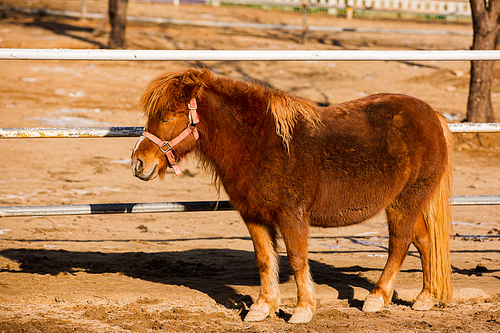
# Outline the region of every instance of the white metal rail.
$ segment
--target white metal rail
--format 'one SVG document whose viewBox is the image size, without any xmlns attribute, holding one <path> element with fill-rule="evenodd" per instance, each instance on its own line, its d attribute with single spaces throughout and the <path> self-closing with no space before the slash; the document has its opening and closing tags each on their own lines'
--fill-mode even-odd
<svg viewBox="0 0 500 333">
<path fill-rule="evenodd" d="M 449 50 L 445 51 L 399 50 L 113 50 L 91 49 L 25 49 L 3 48 L 0 52 L 0 60 L 57 60 L 130 61 L 459 61 L 482 60 L 500 60 L 500 50 Z"/>
<path fill-rule="evenodd" d="M 0 217 L 46 216 L 73 215 L 113 214 L 148 213 L 196 212 L 199 211 L 225 211 L 234 209 L 231 205 L 229 201 L 212 202 L 208 201 L 201 201 L 197 202 L 167 202 L 145 203 L 124 203 L 102 204 L 87 204 L 65 205 L 51 205 L 29 206 L 8 206 L 0 207 Z"/>
<path fill-rule="evenodd" d="M 25 127 L 23 128 L 0 128 L 0 139 L 3 138 L 90 138 L 113 137 L 138 137 L 143 133 L 144 127 L 33 127 L 31 128 Z M 474 133 L 500 133 L 500 123 L 451 123 L 449 125 L 451 132 Z"/>
<path fill-rule="evenodd" d="M 52 216 L 69 215 L 119 214 L 156 213 L 169 213 L 188 212 L 211 211 L 229 211 L 234 209 L 229 201 L 209 202 L 211 201 L 202 201 L 198 202 L 164 202 L 142 203 L 124 203 L 102 204 L 51 205 L 27 206 L 6 206 L 0 207 L 0 217 Z M 451 202 L 452 206 L 485 205 L 500 205 L 500 195 L 481 195 L 479 196 L 453 196 Z"/>
</svg>

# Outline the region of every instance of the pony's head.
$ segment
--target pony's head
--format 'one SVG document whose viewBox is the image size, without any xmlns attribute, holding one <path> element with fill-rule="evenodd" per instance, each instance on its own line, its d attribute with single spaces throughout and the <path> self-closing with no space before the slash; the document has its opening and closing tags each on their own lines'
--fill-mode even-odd
<svg viewBox="0 0 500 333">
<path fill-rule="evenodd" d="M 196 128 L 197 117 L 196 108 L 196 97 L 201 95 L 205 86 L 203 76 L 207 75 L 207 71 L 195 70 L 187 70 L 182 72 L 166 73 L 158 77 L 151 82 L 142 95 L 141 104 L 146 118 L 145 131 L 137 143 L 132 153 L 132 169 L 135 176 L 145 181 L 164 176 L 169 166 L 174 168 L 176 174 L 180 171 L 176 165 L 179 159 L 194 149 L 198 135 Z"/>
</svg>

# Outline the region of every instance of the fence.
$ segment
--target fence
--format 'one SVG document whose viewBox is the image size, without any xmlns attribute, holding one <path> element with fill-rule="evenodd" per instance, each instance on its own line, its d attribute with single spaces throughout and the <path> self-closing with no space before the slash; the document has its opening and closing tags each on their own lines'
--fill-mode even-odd
<svg viewBox="0 0 500 333">
<path fill-rule="evenodd" d="M 196 20 L 191 20 L 156 17 L 142 17 L 127 15 L 127 21 L 132 22 L 171 25 L 235 28 L 262 29 L 280 30 L 301 31 L 332 32 L 382 33 L 437 35 L 468 35 L 472 36 L 472 31 L 448 31 L 442 30 L 412 29 L 387 29 L 365 28 L 345 28 L 334 26 L 313 26 L 307 25 L 306 18 L 307 11 L 303 11 L 303 20 L 302 25 L 251 23 Z M 74 18 L 85 18 L 102 20 L 106 18 L 105 14 L 101 13 L 87 13 L 83 0 L 81 12 L 50 9 L 45 9 L 25 8 L 9 6 L 0 4 L 0 10 L 4 10 L 20 12 L 35 15 L 47 15 L 60 16 Z M 309 9 L 320 7 L 326 4 L 333 6 L 335 1 L 330 0 L 309 0 L 307 5 Z M 269 0 L 276 6 L 301 6 L 301 3 L 294 0 Z M 252 3 L 253 0 L 229 0 L 228 4 L 241 5 Z M 385 1 L 374 1 L 375 4 L 381 3 L 385 6 L 394 3 Z M 326 7 L 327 12 L 337 11 L 338 7 Z M 335 0 L 337 5 L 344 9 L 347 4 L 341 4 L 339 0 Z M 262 7 L 264 2 L 256 0 L 255 4 Z M 470 19 L 470 12 L 467 16 L 453 16 Z M 361 16 L 365 15 L 366 10 L 361 10 Z M 420 4 L 421 1 L 413 1 L 412 3 Z M 446 16 L 442 16 L 449 20 L 451 16 Z M 450 6 L 445 6 L 445 8 L 453 8 Z M 432 3 L 438 3 L 435 1 L 429 1 Z M 410 17 L 415 14 L 409 13 Z M 372 12 L 371 8 L 368 12 Z"/>
<path fill-rule="evenodd" d="M 306 0 L 305 3 L 310 6 L 337 9 L 344 9 L 348 7 L 355 9 L 365 10 L 386 11 L 445 15 L 471 16 L 470 4 L 468 0 L 443 1 L 431 0 Z M 242 4 L 253 4 L 282 6 L 291 6 L 300 7 L 304 0 L 212 0 L 211 2 L 217 4 L 223 3 Z"/>
<path fill-rule="evenodd" d="M 109 214 L 142 213 L 157 213 L 203 211 L 226 210 L 233 210 L 229 201 L 221 201 L 217 203 L 211 202 L 185 202 L 145 203 L 101 204 L 59 205 L 29 206 L 8 206 L 0 207 L 0 217 L 41 216 L 68 215 Z M 0 128 L 0 138 L 93 138 L 116 137 L 139 137 L 143 131 L 143 127 L 79 127 L 75 128 Z M 453 196 L 451 203 L 456 206 L 481 205 L 500 205 L 500 195 L 479 195 L 477 196 Z M 500 133 L 500 124 L 467 123 L 469 124 L 450 124 L 451 131 L 457 133 Z"/>
<path fill-rule="evenodd" d="M 359 10 L 382 11 L 388 11 L 402 13 L 420 13 L 425 14 L 462 16 L 471 17 L 471 12 L 469 0 L 200 0 L 199 3 L 205 3 L 217 6 L 222 4 L 245 5 L 252 5 L 282 7 L 286 6 L 299 8 L 305 5 L 312 7 L 316 7 L 330 9 L 328 12 L 332 14 L 336 14 L 338 9 L 342 9 L 351 8 Z M 27 8 L 21 9 L 27 12 L 43 14 L 52 13 L 54 14 L 84 18 L 104 18 L 104 14 L 88 13 L 87 8 L 86 0 L 81 0 L 80 12 L 65 11 L 48 9 L 44 10 Z M 177 7 L 182 0 L 166 0 L 165 3 L 172 3 Z M 185 1 L 189 3 L 193 3 L 193 1 Z"/>
<path fill-rule="evenodd" d="M 114 50 L 82 49 L 78 50 L 60 49 L 0 49 L 0 60 L 72 60 L 155 61 L 455 61 L 478 60 L 500 60 L 500 50 L 466 50 L 432 51 L 376 50 Z"/>
<path fill-rule="evenodd" d="M 500 60 L 500 51 L 477 51 L 473 50 L 461 51 L 254 51 L 242 50 L 238 51 L 164 51 L 114 50 L 81 50 L 39 49 L 0 49 L 0 60 L 118 60 L 122 61 L 129 60 L 206 60 L 301 61 L 307 60 L 322 61 L 375 61 L 398 60 L 410 61 L 421 60 Z M 54 206 L 20 206 L 0 207 L 0 217 L 58 215 L 130 213 L 152 213 L 190 211 L 231 210 L 231 204 L 227 200 L 216 203 L 210 202 L 165 203 L 90 204 Z M 138 137 L 142 132 L 142 127 L 126 127 L 94 128 L 0 128 L 0 139 L 17 138 L 41 138 Z M 477 196 L 454 196 L 450 202 L 454 205 L 500 205 L 500 195 L 481 195 Z M 500 133 L 500 123 L 495 124 L 450 124 L 451 132 L 477 132 Z"/>
</svg>

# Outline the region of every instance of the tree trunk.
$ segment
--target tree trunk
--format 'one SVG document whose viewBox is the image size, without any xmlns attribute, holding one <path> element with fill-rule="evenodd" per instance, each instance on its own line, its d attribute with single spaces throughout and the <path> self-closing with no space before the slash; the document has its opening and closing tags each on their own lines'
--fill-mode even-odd
<svg viewBox="0 0 500 333">
<path fill-rule="evenodd" d="M 498 29 L 498 30 L 495 42 L 495 50 L 500 50 L 500 29 Z M 498 24 L 500 25 L 500 17 L 499 15 L 499 20 Z"/>
<path fill-rule="evenodd" d="M 126 11 L 128 0 L 109 0 L 109 6 L 108 10 L 109 16 L 109 21 L 111 25 L 111 31 L 109 39 L 108 47 L 113 49 L 118 48 L 126 48 L 126 40 L 125 36 L 126 22 Z"/>
<path fill-rule="evenodd" d="M 467 105 L 467 121 L 476 123 L 485 122 L 495 122 L 494 112 L 491 101 L 492 76 L 493 72 L 493 61 L 471 61 L 470 83 L 468 100 Z"/>
<path fill-rule="evenodd" d="M 491 94 L 493 66 L 494 61 L 471 61 L 470 86 L 467 107 L 467 122 L 494 122 L 495 119 L 491 101 Z M 500 16 L 500 0 L 470 0 L 473 22 L 473 28 L 474 32 L 472 50 L 494 50 L 495 44 L 499 30 L 499 26 L 497 22 Z"/>
<path fill-rule="evenodd" d="M 495 49 L 498 50 L 500 49 L 500 27 L 498 30 L 497 28 L 497 33 L 495 43 Z M 499 13 L 497 20 L 497 25 L 500 25 L 500 15 Z"/>
</svg>

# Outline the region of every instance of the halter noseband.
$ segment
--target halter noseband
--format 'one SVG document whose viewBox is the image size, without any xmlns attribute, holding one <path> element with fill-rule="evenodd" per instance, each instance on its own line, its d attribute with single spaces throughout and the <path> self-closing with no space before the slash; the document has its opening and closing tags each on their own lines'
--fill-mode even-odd
<svg viewBox="0 0 500 333">
<path fill-rule="evenodd" d="M 188 104 L 189 112 L 189 118 L 190 122 L 185 130 L 172 140 L 168 141 L 163 141 L 151 133 L 144 131 L 141 137 L 145 137 L 157 145 L 159 149 L 165 156 L 168 162 L 168 166 L 172 168 L 177 176 L 181 175 L 182 173 L 178 164 L 179 160 L 173 155 L 172 148 L 183 140 L 192 133 L 196 141 L 199 139 L 199 134 L 197 130 L 196 125 L 199 121 L 197 110 L 197 106 L 196 99 L 192 98 Z"/>
</svg>

